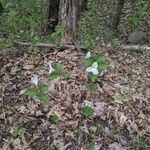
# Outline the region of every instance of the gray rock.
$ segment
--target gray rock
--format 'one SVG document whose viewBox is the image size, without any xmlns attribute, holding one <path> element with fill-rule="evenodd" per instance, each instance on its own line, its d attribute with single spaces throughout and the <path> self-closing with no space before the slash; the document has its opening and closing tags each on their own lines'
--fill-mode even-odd
<svg viewBox="0 0 150 150">
<path fill-rule="evenodd" d="M 150 41 L 150 32 L 136 31 L 135 31 L 131 33 L 128 38 L 128 42 L 132 44 L 142 44 L 146 43 Z"/>
</svg>

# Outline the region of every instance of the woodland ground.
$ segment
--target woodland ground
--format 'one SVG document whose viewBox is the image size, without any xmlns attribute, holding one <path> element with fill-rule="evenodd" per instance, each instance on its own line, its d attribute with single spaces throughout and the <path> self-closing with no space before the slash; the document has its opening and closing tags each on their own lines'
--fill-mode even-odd
<svg viewBox="0 0 150 150">
<path fill-rule="evenodd" d="M 82 52 L 67 50 L 61 52 L 55 51 L 50 53 L 42 52 L 38 52 L 35 56 L 25 52 L 17 53 L 5 53 L 0 55 L 0 149 L 5 150 L 46 150 L 50 149 L 65 150 L 78 150 L 85 149 L 86 145 L 90 143 L 95 143 L 95 148 L 102 150 L 124 150 L 128 149 L 137 150 L 150 150 L 150 116 L 149 112 L 150 108 L 150 91 L 149 87 L 150 79 L 150 58 L 149 52 L 143 53 L 132 51 L 128 51 L 118 50 L 112 51 L 105 48 L 98 48 L 97 51 L 102 51 L 106 57 L 109 67 L 106 73 L 99 79 L 99 90 L 93 92 L 86 89 L 85 84 L 87 78 L 87 74 L 81 60 L 85 56 Z M 49 94 L 50 100 L 46 103 L 39 102 L 35 99 L 23 95 L 25 89 L 30 86 L 29 82 L 33 74 L 38 74 L 41 78 L 40 82 L 45 83 L 49 85 Z M 63 64 L 66 69 L 71 72 L 71 77 L 67 79 L 58 78 L 52 81 L 47 81 L 48 71 L 47 63 L 51 60 Z M 81 113 L 81 109 L 85 102 L 89 103 L 97 109 L 97 113 L 89 119 L 84 118 Z M 16 138 L 14 138 L 10 132 L 13 127 L 21 129 L 25 132 Z M 62 117 L 58 124 L 54 124 L 50 119 L 52 114 L 57 114 Z M 90 130 L 92 126 L 97 127 L 97 131 L 93 132 Z"/>
</svg>

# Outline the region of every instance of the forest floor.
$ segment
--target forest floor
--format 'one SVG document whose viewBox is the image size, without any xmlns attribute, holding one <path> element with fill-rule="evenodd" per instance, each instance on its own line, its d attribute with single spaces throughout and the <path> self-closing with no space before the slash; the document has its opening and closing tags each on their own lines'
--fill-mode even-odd
<svg viewBox="0 0 150 150">
<path fill-rule="evenodd" d="M 119 50 L 115 51 L 111 51 L 104 48 L 98 50 L 102 51 L 106 57 L 109 67 L 107 71 L 101 78 L 99 87 L 97 91 L 88 91 L 85 86 L 87 75 L 85 67 L 82 64 L 82 60 L 85 54 L 76 51 L 66 50 L 61 52 L 55 51 L 50 53 L 40 52 L 36 55 L 32 55 L 28 53 L 10 53 L 0 55 L 0 149 L 5 150 L 66 150 L 93 150 L 93 144 L 96 150 L 149 150 L 150 148 L 150 100 L 149 102 L 150 96 L 150 57 L 149 52 L 143 53 Z M 25 90 L 30 86 L 29 82 L 33 74 L 40 76 L 40 82 L 45 83 L 49 86 L 49 102 L 42 103 L 33 98 L 30 98 L 24 95 Z M 58 78 L 52 81 L 48 81 L 48 68 L 47 64 L 50 60 L 54 62 L 58 62 L 64 65 L 64 68 L 71 72 L 71 77 L 66 79 Z M 86 102 L 91 105 L 97 110 L 92 118 L 86 119 L 81 113 L 81 109 Z M 56 124 L 52 122 L 51 117 L 54 113 L 60 116 L 60 121 Z M 12 129 L 16 129 L 16 132 L 12 134 Z"/>
</svg>

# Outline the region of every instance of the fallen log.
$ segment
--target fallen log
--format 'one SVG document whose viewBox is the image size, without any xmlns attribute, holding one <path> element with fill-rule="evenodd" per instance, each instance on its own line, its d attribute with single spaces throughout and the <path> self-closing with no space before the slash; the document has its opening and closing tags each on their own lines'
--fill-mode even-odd
<svg viewBox="0 0 150 150">
<path fill-rule="evenodd" d="M 119 48 L 127 50 L 150 50 L 150 47 L 146 45 L 120 45 Z"/>
<path fill-rule="evenodd" d="M 38 43 L 34 44 L 31 42 L 15 42 L 15 45 L 20 46 L 28 47 L 31 46 L 39 48 L 43 48 L 58 49 L 64 50 L 66 49 L 70 49 L 72 50 L 79 49 L 77 46 L 73 45 L 66 44 L 58 46 L 59 45 L 54 44 L 42 43 Z M 146 45 L 127 45 L 123 44 L 125 45 L 118 45 L 117 47 L 122 49 L 129 50 L 150 50 L 150 46 Z M 111 47 L 111 45 L 108 45 L 108 47 Z"/>
<path fill-rule="evenodd" d="M 39 48 L 43 48 L 58 49 L 70 49 L 73 50 L 78 48 L 73 45 L 68 45 L 66 44 L 58 46 L 59 45 L 54 44 L 42 43 L 38 43 L 34 44 L 31 42 L 15 42 L 14 44 L 18 46 L 22 46 L 27 47 L 31 46 Z"/>
</svg>

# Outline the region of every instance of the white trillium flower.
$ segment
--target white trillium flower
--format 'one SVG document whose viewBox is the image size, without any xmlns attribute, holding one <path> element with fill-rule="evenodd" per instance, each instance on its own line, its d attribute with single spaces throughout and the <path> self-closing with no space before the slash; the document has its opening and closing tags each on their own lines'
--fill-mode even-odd
<svg viewBox="0 0 150 150">
<path fill-rule="evenodd" d="M 96 62 L 94 62 L 90 68 L 89 66 L 86 70 L 86 71 L 94 74 L 94 75 L 98 75 L 98 63 Z"/>
<path fill-rule="evenodd" d="M 51 74 L 54 70 L 51 64 L 51 63 L 48 64 L 49 68 L 49 74 Z"/>
<path fill-rule="evenodd" d="M 13 134 L 14 130 L 14 128 L 11 128 L 10 133 Z"/>
<path fill-rule="evenodd" d="M 33 34 L 35 33 L 31 32 L 31 36 L 35 35 Z"/>
<path fill-rule="evenodd" d="M 90 58 L 91 56 L 91 52 L 88 52 L 85 57 L 86 58 Z"/>
<path fill-rule="evenodd" d="M 33 75 L 33 77 L 32 77 L 30 82 L 33 84 L 37 85 L 38 83 L 38 75 Z"/>
</svg>

